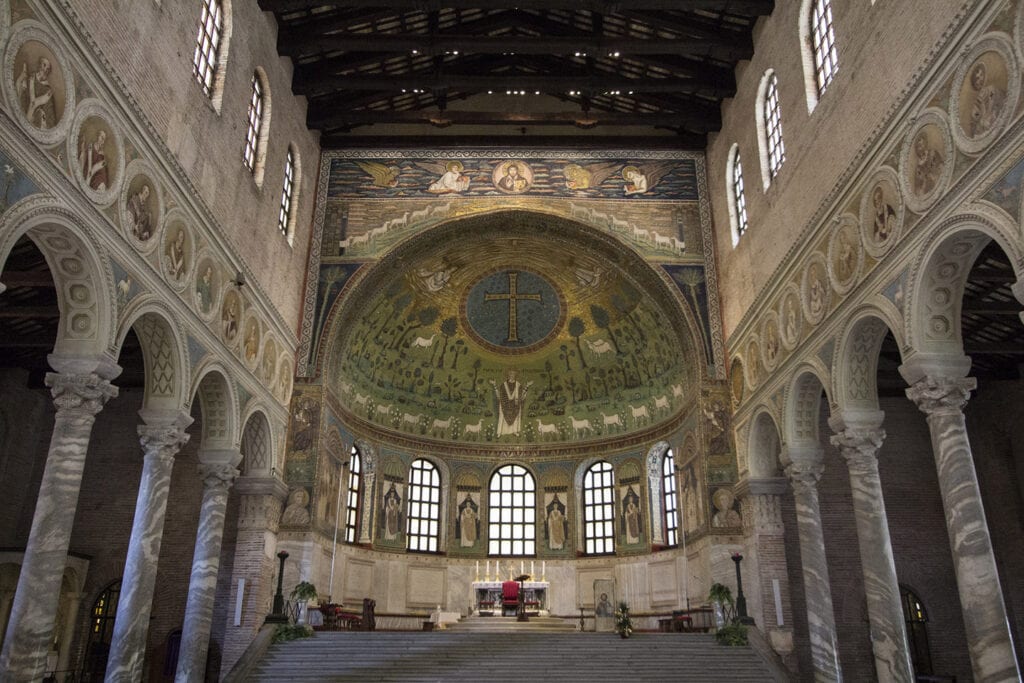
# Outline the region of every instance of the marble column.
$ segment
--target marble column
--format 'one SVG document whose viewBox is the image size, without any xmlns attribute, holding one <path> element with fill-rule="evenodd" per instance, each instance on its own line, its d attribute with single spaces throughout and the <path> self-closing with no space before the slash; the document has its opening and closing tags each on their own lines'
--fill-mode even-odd
<svg viewBox="0 0 1024 683">
<path fill-rule="evenodd" d="M 830 421 L 835 433 L 830 442 L 838 448 L 848 467 L 865 590 L 871 639 L 878 683 L 900 683 L 913 680 L 913 672 L 900 594 L 878 466 L 877 454 L 886 434 L 880 427 L 882 416 L 876 412 L 867 424 L 860 425 L 845 422 L 840 415 Z"/>
<path fill-rule="evenodd" d="M 60 647 L 57 666 L 57 671 L 66 673 L 69 669 L 71 660 L 71 651 L 79 615 L 80 604 L 83 597 L 82 593 L 74 592 L 65 595 L 65 620 L 60 640 Z M 67 673 L 62 674 L 66 677 Z"/>
<path fill-rule="evenodd" d="M 0 592 L 0 643 L 3 643 L 6 636 L 9 616 L 13 601 L 14 595 L 14 590 Z"/>
<path fill-rule="evenodd" d="M 165 517 L 175 456 L 190 437 L 185 430 L 192 421 L 192 417 L 181 411 L 139 411 L 146 424 L 139 426 L 138 431 L 144 455 L 142 472 L 107 666 L 105 680 L 109 682 L 128 682 L 141 680 Z"/>
<path fill-rule="evenodd" d="M 246 476 L 238 479 L 234 485 L 239 497 L 238 533 L 236 539 L 231 584 L 231 602 L 229 606 L 222 655 L 222 673 L 229 671 L 244 651 L 260 628 L 271 608 L 275 586 L 274 579 L 278 561 L 276 557 L 276 536 L 288 488 L 279 478 Z M 240 624 L 235 626 L 235 608 L 241 598 Z M 239 580 L 243 580 L 242 597 L 238 595 Z"/>
<path fill-rule="evenodd" d="M 56 408 L 55 423 L 38 495 L 32 524 L 8 624 L 7 634 L 0 657 L 0 681 L 13 683 L 40 679 L 43 674 L 55 624 L 55 618 L 91 432 L 97 414 L 108 400 L 117 395 L 117 388 L 97 372 L 80 373 L 47 373 L 46 384 L 51 390 Z M 108 364 L 106 376 L 117 376 L 116 365 Z"/>
<path fill-rule="evenodd" d="M 203 480 L 203 495 L 191 573 L 175 681 L 179 683 L 202 680 L 204 676 L 209 642 L 224 528 L 224 523 L 229 490 L 239 472 L 232 463 L 200 464 L 200 473 Z M 240 455 L 234 461 L 241 460 Z"/>
<path fill-rule="evenodd" d="M 842 675 L 838 652 L 837 636 L 818 497 L 817 485 L 823 472 L 822 456 L 819 448 L 815 453 L 805 455 L 799 459 L 793 458 L 786 468 L 786 474 L 790 481 L 794 493 L 804 588 L 814 680 L 818 682 L 842 682 Z"/>
<path fill-rule="evenodd" d="M 1007 615 L 962 409 L 976 385 L 974 378 L 925 375 L 912 384 L 906 394 L 927 416 L 947 525 L 974 677 L 977 682 L 1014 681 L 1022 680 L 1008 624 Z"/>
</svg>

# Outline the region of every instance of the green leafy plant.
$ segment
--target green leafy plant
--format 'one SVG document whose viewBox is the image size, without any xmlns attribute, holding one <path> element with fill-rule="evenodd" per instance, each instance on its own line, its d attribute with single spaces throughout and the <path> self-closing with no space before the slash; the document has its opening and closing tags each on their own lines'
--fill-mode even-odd
<svg viewBox="0 0 1024 683">
<path fill-rule="evenodd" d="M 307 625 L 300 625 L 280 624 L 277 628 L 274 634 L 272 642 L 276 643 L 281 642 L 285 642 L 313 636 L 314 632 L 312 627 Z"/>
<path fill-rule="evenodd" d="M 716 641 L 721 645 L 728 646 L 744 646 L 748 644 L 748 635 L 746 626 L 738 621 L 734 621 L 717 630 L 715 634 Z"/>
<path fill-rule="evenodd" d="M 713 583 L 710 589 L 708 598 L 710 602 L 717 602 L 724 606 L 733 606 L 733 600 L 730 588 L 720 583 Z"/>
<path fill-rule="evenodd" d="M 615 626 L 615 631 L 623 638 L 628 638 L 632 633 L 634 629 L 629 613 L 629 608 L 627 603 L 624 601 L 619 603 L 619 608 L 614 612 Z"/>
<path fill-rule="evenodd" d="M 306 581 L 300 581 L 293 589 L 290 595 L 293 600 L 302 601 L 307 601 L 315 599 L 318 597 L 318 592 L 314 584 Z"/>
</svg>

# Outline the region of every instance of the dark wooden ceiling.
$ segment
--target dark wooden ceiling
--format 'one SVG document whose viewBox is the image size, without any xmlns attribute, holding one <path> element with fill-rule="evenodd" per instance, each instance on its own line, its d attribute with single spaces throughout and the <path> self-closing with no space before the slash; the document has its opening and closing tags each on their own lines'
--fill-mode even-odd
<svg viewBox="0 0 1024 683">
<path fill-rule="evenodd" d="M 293 92 L 309 98 L 308 126 L 321 132 L 324 148 L 366 144 L 367 137 L 400 138 L 395 144 L 470 136 L 500 144 L 514 129 L 518 143 L 538 144 L 538 135 L 559 137 L 564 142 L 577 138 L 589 145 L 638 139 L 659 140 L 654 144 L 703 150 L 706 134 L 720 128 L 720 101 L 735 94 L 734 67 L 753 53 L 751 32 L 757 17 L 771 13 L 774 0 L 495 0 L 485 3 L 469 0 L 372 0 L 337 2 L 318 0 L 258 0 L 261 9 L 275 13 L 279 25 L 278 52 L 294 60 Z"/>
</svg>

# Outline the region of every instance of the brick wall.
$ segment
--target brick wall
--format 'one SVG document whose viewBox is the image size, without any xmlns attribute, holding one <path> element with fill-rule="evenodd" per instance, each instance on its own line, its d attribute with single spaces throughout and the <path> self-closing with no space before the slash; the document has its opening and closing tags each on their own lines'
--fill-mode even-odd
<svg viewBox="0 0 1024 683">
<path fill-rule="evenodd" d="M 306 102 L 291 95 L 292 61 L 278 57 L 276 50 L 277 26 L 272 14 L 260 11 L 257 3 L 238 0 L 229 4 L 233 29 L 229 45 L 222 104 L 218 114 L 192 75 L 192 62 L 201 6 L 198 0 L 183 2 L 96 2 L 75 0 L 70 3 L 98 47 L 156 132 L 169 148 L 221 226 L 234 252 L 246 261 L 276 308 L 292 324 L 297 324 L 305 265 L 310 232 L 319 153 L 317 134 L 305 129 Z M 267 72 L 271 108 L 265 174 L 261 188 L 242 163 L 252 76 L 257 66 Z M 277 227 L 286 153 L 291 142 L 298 149 L 302 174 L 293 247 L 289 247 Z"/>
</svg>

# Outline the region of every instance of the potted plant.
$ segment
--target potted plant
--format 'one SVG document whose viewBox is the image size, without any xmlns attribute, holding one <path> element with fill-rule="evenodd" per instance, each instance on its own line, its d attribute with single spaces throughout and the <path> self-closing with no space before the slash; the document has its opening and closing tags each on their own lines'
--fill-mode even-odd
<svg viewBox="0 0 1024 683">
<path fill-rule="evenodd" d="M 629 613 L 628 604 L 624 601 L 619 604 L 618 609 L 614 612 L 615 624 L 615 631 L 624 639 L 629 637 L 634 630 Z"/>
<path fill-rule="evenodd" d="M 710 589 L 708 599 L 713 605 L 716 628 L 722 628 L 726 622 L 731 620 L 731 615 L 733 603 L 733 599 L 730 588 L 720 583 L 713 583 Z"/>
<path fill-rule="evenodd" d="M 297 608 L 297 623 L 302 624 L 306 624 L 306 611 L 307 603 L 311 600 L 317 599 L 318 595 L 315 585 L 307 581 L 300 581 L 293 589 L 290 596 L 292 600 L 296 602 Z"/>
</svg>

